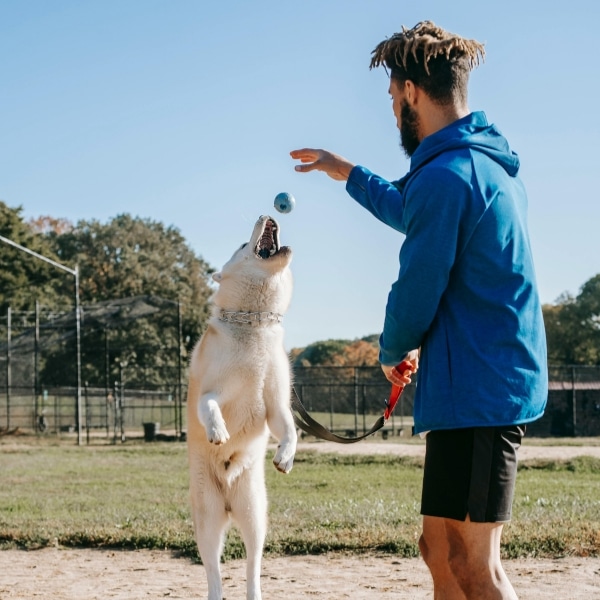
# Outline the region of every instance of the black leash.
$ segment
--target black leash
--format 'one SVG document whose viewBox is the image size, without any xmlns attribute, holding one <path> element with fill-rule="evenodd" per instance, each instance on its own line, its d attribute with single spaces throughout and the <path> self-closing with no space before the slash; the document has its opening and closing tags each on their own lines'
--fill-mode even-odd
<svg viewBox="0 0 600 600">
<path fill-rule="evenodd" d="M 302 404 L 294 390 L 294 394 L 292 400 L 292 408 L 300 414 L 293 413 L 294 421 L 298 427 L 308 434 L 324 440 L 345 444 L 354 443 L 364 439 L 382 428 L 385 423 L 385 418 L 382 414 L 368 432 L 358 437 L 344 437 L 336 435 L 311 417 Z"/>
<path fill-rule="evenodd" d="M 300 400 L 295 388 L 293 388 L 293 395 L 291 404 L 294 420 L 297 426 L 306 433 L 321 439 L 338 443 L 347 444 L 354 443 L 362 440 L 373 434 L 382 428 L 391 415 L 403 391 L 403 387 L 392 385 L 392 388 L 389 399 L 386 403 L 386 408 L 383 415 L 376 421 L 369 431 L 358 437 L 343 437 L 335 434 L 326 428 L 310 416 Z M 403 374 L 406 370 L 412 371 L 412 365 L 406 361 L 402 361 L 396 368 Z"/>
</svg>

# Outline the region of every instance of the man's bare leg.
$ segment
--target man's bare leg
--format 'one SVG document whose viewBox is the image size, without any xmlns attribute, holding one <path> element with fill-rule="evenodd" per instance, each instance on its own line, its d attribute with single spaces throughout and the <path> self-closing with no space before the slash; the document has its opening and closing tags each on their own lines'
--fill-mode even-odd
<svg viewBox="0 0 600 600">
<path fill-rule="evenodd" d="M 504 523 L 483 523 L 471 522 L 468 516 L 465 522 L 451 519 L 442 519 L 445 523 L 445 528 L 449 551 L 448 561 L 450 569 L 463 592 L 467 600 L 483 599 L 490 600 L 517 600 L 517 596 L 502 566 L 500 556 L 500 540 Z"/>
<path fill-rule="evenodd" d="M 445 519 L 439 517 L 423 516 L 423 531 L 419 543 L 421 554 L 431 573 L 434 585 L 434 600 L 465 600 L 466 597 L 451 570 L 449 562 L 450 548 L 447 538 Z"/>
</svg>

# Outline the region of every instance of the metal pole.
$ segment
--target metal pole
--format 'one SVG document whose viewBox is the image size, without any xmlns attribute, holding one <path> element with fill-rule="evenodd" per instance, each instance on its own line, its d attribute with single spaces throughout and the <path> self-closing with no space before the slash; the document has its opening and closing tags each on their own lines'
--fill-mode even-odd
<svg viewBox="0 0 600 600">
<path fill-rule="evenodd" d="M 38 424 L 40 423 L 39 419 L 42 417 L 39 404 L 39 353 L 40 331 L 40 313 L 39 300 L 36 298 L 35 305 L 35 330 L 34 353 L 34 417 L 36 432 L 39 432 Z"/>
<path fill-rule="evenodd" d="M 176 429 L 176 435 L 181 439 L 183 431 L 182 406 L 183 402 L 182 401 L 182 320 L 181 303 L 178 299 L 177 306 L 178 338 L 178 400 L 177 398 L 178 406 L 178 419 Z"/>
<path fill-rule="evenodd" d="M 10 430 L 10 416 L 11 394 L 12 381 L 11 362 L 11 338 L 12 316 L 12 311 L 10 305 L 7 310 L 7 348 L 6 352 L 7 362 L 7 368 L 6 379 L 7 383 L 6 392 L 7 418 L 7 430 Z"/>
<path fill-rule="evenodd" d="M 333 431 L 334 423 L 334 401 L 332 391 L 332 386 L 328 386 L 329 397 L 330 401 L 330 430 Z"/>
<path fill-rule="evenodd" d="M 74 271 L 75 283 L 75 290 L 76 334 L 76 350 L 77 380 L 76 405 L 77 419 L 77 441 L 78 445 L 82 445 L 82 399 L 81 354 L 81 324 L 80 305 L 79 282 L 79 270 L 77 264 Z"/>
<path fill-rule="evenodd" d="M 574 438 L 577 434 L 576 432 L 577 430 L 577 410 L 576 403 L 575 368 L 573 365 L 571 368 L 572 398 L 572 435 Z"/>
<path fill-rule="evenodd" d="M 119 361 L 119 366 L 120 392 L 120 425 L 121 443 L 125 442 L 125 435 L 124 412 L 124 368 L 127 363 Z"/>
<path fill-rule="evenodd" d="M 354 403 L 355 415 L 354 436 L 358 435 L 358 423 L 359 401 L 358 369 L 356 366 L 354 369 Z"/>
<path fill-rule="evenodd" d="M 108 329 L 105 324 L 104 329 L 105 353 L 105 408 L 106 430 L 106 434 L 107 440 L 110 436 L 109 419 L 109 394 L 110 396 L 109 381 L 110 368 L 109 363 L 109 352 Z M 113 404 L 114 407 L 114 401 Z"/>
<path fill-rule="evenodd" d="M 89 445 L 90 441 L 90 421 L 89 398 L 89 394 L 88 383 L 87 380 L 84 384 L 85 409 L 86 434 L 86 444 Z"/>
<path fill-rule="evenodd" d="M 119 382 L 115 380 L 114 385 L 114 410 L 113 433 L 113 444 L 116 444 L 117 440 L 117 434 L 120 411 L 120 399 Z"/>
<path fill-rule="evenodd" d="M 56 392 L 54 395 L 54 418 L 55 428 L 55 432 L 60 438 L 61 426 L 60 412 L 59 408 L 58 395 Z"/>
<path fill-rule="evenodd" d="M 366 387 L 363 383 L 362 388 L 362 412 L 363 430 L 363 434 L 365 434 L 367 430 L 366 423 Z"/>
</svg>

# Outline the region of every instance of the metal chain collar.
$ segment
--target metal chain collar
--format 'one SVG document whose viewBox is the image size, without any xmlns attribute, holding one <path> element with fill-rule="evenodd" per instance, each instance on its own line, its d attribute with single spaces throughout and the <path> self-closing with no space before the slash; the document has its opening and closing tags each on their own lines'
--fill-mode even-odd
<svg viewBox="0 0 600 600">
<path fill-rule="evenodd" d="M 276 323 L 281 323 L 283 315 L 269 311 L 263 312 L 227 311 L 221 308 L 218 319 L 224 322 L 240 324 L 256 325 Z"/>
</svg>

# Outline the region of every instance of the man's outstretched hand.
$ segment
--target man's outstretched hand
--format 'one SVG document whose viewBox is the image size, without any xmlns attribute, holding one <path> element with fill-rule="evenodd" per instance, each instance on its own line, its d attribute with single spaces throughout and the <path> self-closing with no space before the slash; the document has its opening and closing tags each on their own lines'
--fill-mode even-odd
<svg viewBox="0 0 600 600">
<path fill-rule="evenodd" d="M 351 163 L 346 159 L 340 156 L 325 150 L 319 149 L 304 148 L 290 152 L 291 157 L 295 159 L 300 160 L 302 164 L 296 165 L 295 170 L 299 172 L 309 172 L 315 170 L 322 171 L 335 180 L 344 181 L 348 179 L 350 172 L 355 165 Z"/>
</svg>

